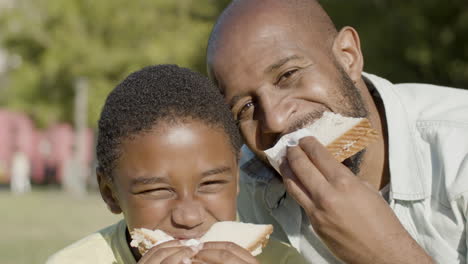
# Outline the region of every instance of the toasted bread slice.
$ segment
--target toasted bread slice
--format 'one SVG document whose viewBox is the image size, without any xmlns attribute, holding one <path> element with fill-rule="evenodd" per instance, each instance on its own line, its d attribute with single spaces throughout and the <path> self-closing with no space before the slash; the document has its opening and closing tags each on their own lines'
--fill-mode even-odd
<svg viewBox="0 0 468 264">
<path fill-rule="evenodd" d="M 347 131 L 334 140 L 329 144 L 325 146 L 332 154 L 337 160 L 341 162 L 357 153 L 362 150 L 378 138 L 378 133 L 372 128 L 370 123 L 368 119 L 362 118 L 360 121 Z"/>
</svg>

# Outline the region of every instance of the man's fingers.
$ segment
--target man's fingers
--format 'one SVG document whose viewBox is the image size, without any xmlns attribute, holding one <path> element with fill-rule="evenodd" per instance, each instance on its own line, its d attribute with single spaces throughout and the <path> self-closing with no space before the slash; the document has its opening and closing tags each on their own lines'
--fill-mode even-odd
<svg viewBox="0 0 468 264">
<path fill-rule="evenodd" d="M 280 167 L 282 178 L 288 193 L 304 208 L 310 208 L 311 210 L 315 208 L 312 198 L 313 199 L 312 195 L 305 187 L 297 177 L 291 169 L 287 160 L 282 163 Z"/>
<path fill-rule="evenodd" d="M 341 177 L 352 174 L 348 168 L 341 163 L 337 161 L 331 153 L 314 137 L 305 137 L 300 140 L 299 143 L 300 148 L 304 151 L 308 158 L 316 167 L 325 178 L 329 181 L 336 180 L 337 177 Z"/>
<path fill-rule="evenodd" d="M 251 254 L 250 252 L 234 243 L 230 242 L 208 242 L 203 245 L 203 247 L 194 258 L 194 260 L 216 264 L 214 263 L 239 264 L 256 264 L 259 262 Z"/>
<path fill-rule="evenodd" d="M 322 174 L 311 161 L 303 150 L 300 147 L 296 146 L 294 147 L 288 147 L 287 152 L 287 161 L 292 171 L 297 178 L 304 186 L 311 195 L 326 191 L 329 185 L 326 178 Z"/>
</svg>

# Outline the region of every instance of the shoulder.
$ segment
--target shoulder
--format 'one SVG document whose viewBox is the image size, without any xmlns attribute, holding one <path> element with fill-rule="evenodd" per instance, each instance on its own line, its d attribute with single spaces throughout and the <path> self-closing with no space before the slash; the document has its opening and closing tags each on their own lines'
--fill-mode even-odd
<svg viewBox="0 0 468 264">
<path fill-rule="evenodd" d="M 416 120 L 427 121 L 462 122 L 468 125 L 468 115 L 465 114 L 468 110 L 468 90 L 456 88 L 426 84 L 407 83 L 403 84 L 396 84 L 392 87 L 394 91 L 410 113 L 414 111 Z"/>
<path fill-rule="evenodd" d="M 116 225 L 112 225 L 98 232 L 91 234 L 59 251 L 53 255 L 47 260 L 46 264 L 55 264 L 64 263 L 75 264 L 108 263 L 115 263 L 115 258 L 112 249 L 107 240 L 107 235 L 112 233 L 116 229 Z"/>
<path fill-rule="evenodd" d="M 393 90 L 400 101 L 408 117 L 408 121 L 413 133 L 413 138 L 422 160 L 421 166 L 427 175 L 432 175 L 432 195 L 437 196 L 439 200 L 448 205 L 452 201 L 462 199 L 468 190 L 468 90 L 427 84 L 406 83 L 393 85 Z"/>
<path fill-rule="evenodd" d="M 275 239 L 271 238 L 269 242 L 260 255 L 256 256 L 260 263 L 265 264 L 269 263 L 288 264 L 298 264 L 307 263 L 301 254 L 294 248 L 288 244 Z"/>
</svg>

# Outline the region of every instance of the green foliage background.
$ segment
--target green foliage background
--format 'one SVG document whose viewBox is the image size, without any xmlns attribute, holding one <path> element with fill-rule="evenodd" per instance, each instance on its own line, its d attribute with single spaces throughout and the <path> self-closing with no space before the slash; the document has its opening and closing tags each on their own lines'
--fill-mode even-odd
<svg viewBox="0 0 468 264">
<path fill-rule="evenodd" d="M 215 19 L 229 1 L 224 0 L 55 0 L 15 0 L 15 8 L 2 11 L 0 21 L 0 36 L 3 46 L 9 53 L 21 57 L 21 63 L 8 72 L 7 79 L 0 88 L 0 106 L 26 112 L 42 127 L 57 121 L 71 121 L 73 117 L 74 84 L 78 78 L 87 78 L 89 85 L 89 125 L 95 126 L 100 110 L 109 91 L 129 73 L 147 65 L 161 63 L 175 63 L 204 73 L 205 48 L 208 36 Z M 365 61 L 365 70 L 385 77 L 394 82 L 425 82 L 458 87 L 468 87 L 468 2 L 464 0 L 356 0 L 352 1 L 334 0 L 321 0 L 323 5 L 338 26 L 351 25 L 359 31 Z"/>
<path fill-rule="evenodd" d="M 464 88 L 468 88 L 468 0 L 355 0 L 351 1 L 335 0 L 321 0 L 323 6 L 329 13 L 338 28 L 347 25 L 353 26 L 360 34 L 362 50 L 365 62 L 365 70 L 387 78 L 394 83 L 403 82 L 422 82 Z"/>
</svg>

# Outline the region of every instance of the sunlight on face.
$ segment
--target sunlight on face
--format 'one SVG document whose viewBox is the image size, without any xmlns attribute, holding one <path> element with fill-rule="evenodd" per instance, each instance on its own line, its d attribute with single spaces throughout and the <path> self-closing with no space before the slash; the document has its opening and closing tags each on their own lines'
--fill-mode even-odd
<svg viewBox="0 0 468 264">
<path fill-rule="evenodd" d="M 143 227 L 151 229 L 161 229 L 176 238 L 184 239 L 201 237 L 216 221 L 235 220 L 236 214 L 236 200 L 238 185 L 238 177 L 237 158 L 232 148 L 228 137 L 222 129 L 215 129 L 197 121 L 192 121 L 184 124 L 168 125 L 159 125 L 156 129 L 142 134 L 122 144 L 122 156 L 117 162 L 114 179 L 114 193 L 124 214 L 129 229 Z"/>
</svg>

